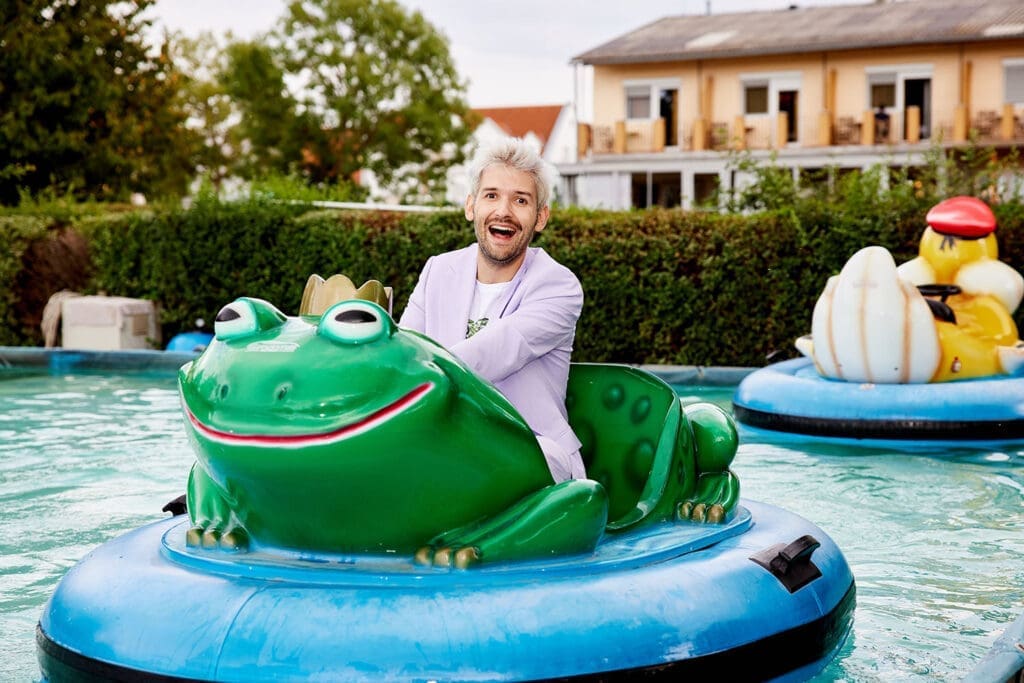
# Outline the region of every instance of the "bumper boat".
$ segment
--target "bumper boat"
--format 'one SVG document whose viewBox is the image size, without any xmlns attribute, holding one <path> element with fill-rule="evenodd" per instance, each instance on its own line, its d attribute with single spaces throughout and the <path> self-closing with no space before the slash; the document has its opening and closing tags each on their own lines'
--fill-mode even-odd
<svg viewBox="0 0 1024 683">
<path fill-rule="evenodd" d="M 998 442 L 1024 439 L 1024 378 L 978 379 L 947 383 L 901 384 L 854 383 L 823 378 L 810 358 L 798 358 L 777 363 L 755 371 L 742 380 L 733 399 L 734 414 L 739 422 L 755 429 L 820 437 L 863 440 L 948 442 L 953 443 Z"/>
<path fill-rule="evenodd" d="M 837 652 L 850 628 L 856 593 L 850 567 L 833 541 L 815 525 L 784 510 L 740 498 L 738 481 L 729 468 L 737 443 L 736 427 L 725 412 L 709 404 L 682 405 L 669 385 L 640 369 L 625 366 L 574 364 L 570 373 L 566 406 L 592 479 L 553 483 L 533 433 L 503 397 L 430 339 L 396 327 L 384 309 L 369 301 L 341 301 L 320 315 L 285 316 L 264 301 L 240 298 L 218 314 L 215 337 L 204 353 L 178 371 L 185 425 L 198 458 L 188 478 L 185 512 L 130 532 L 96 549 L 66 574 L 47 603 L 37 626 L 38 657 L 44 680 L 531 680 L 664 674 L 714 675 L 730 680 L 796 679 L 813 675 Z"/>
<path fill-rule="evenodd" d="M 997 639 L 991 648 L 965 678 L 964 681 L 1000 681 L 1007 682 L 1024 680 L 1024 613 L 1022 613 Z"/>
<path fill-rule="evenodd" d="M 1024 348 L 1012 316 L 1024 293 L 1024 278 L 997 259 L 994 216 L 982 201 L 968 197 L 954 197 L 932 208 L 918 257 L 897 267 L 891 253 L 879 246 L 866 247 L 850 258 L 839 274 L 829 279 L 813 310 L 811 334 L 798 339 L 795 346 L 805 356 L 757 370 L 742 380 L 734 398 L 734 413 L 740 422 L 754 428 L 832 438 L 959 442 L 997 442 L 1024 438 Z"/>
</svg>

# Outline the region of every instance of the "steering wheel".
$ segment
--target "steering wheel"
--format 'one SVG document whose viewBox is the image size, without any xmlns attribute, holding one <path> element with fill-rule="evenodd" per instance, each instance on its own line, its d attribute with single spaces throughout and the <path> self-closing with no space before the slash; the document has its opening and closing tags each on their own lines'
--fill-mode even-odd
<svg viewBox="0 0 1024 683">
<path fill-rule="evenodd" d="M 950 296 L 959 294 L 963 291 L 959 286 L 952 284 L 946 284 L 935 283 L 931 284 L 918 285 L 917 288 L 922 295 L 926 297 L 939 297 L 943 303 Z"/>
</svg>

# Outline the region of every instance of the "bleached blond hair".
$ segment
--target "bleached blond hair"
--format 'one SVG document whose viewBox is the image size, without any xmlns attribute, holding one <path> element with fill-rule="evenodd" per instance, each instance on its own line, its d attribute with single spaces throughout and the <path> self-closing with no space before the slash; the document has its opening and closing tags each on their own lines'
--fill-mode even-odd
<svg viewBox="0 0 1024 683">
<path fill-rule="evenodd" d="M 494 142 L 483 145 L 478 149 L 469 167 L 470 194 L 475 198 L 479 190 L 483 171 L 491 165 L 500 164 L 529 174 L 535 182 L 537 206 L 538 211 L 548 205 L 551 197 L 553 185 L 557 174 L 553 166 L 542 158 L 532 145 L 521 138 L 507 137 Z"/>
</svg>

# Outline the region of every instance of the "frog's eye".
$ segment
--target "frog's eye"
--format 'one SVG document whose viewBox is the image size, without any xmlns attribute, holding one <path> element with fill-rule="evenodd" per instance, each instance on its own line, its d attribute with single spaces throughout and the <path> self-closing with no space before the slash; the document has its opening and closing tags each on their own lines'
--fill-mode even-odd
<svg viewBox="0 0 1024 683">
<path fill-rule="evenodd" d="M 340 343 L 357 344 L 373 341 L 385 335 L 388 329 L 385 319 L 386 313 L 378 306 L 370 302 L 359 300 L 347 300 L 334 305 L 324 313 L 319 324 L 318 333 Z"/>
<path fill-rule="evenodd" d="M 241 338 L 282 325 L 286 319 L 283 313 L 267 302 L 257 299 L 241 298 L 222 308 L 215 318 L 214 329 L 216 338 L 223 341 L 227 341 Z"/>
</svg>

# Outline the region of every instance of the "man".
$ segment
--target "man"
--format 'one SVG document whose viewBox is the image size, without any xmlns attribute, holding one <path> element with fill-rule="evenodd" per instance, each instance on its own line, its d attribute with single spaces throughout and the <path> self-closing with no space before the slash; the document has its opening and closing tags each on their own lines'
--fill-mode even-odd
<svg viewBox="0 0 1024 683">
<path fill-rule="evenodd" d="M 529 247 L 533 235 L 545 228 L 550 213 L 549 202 L 552 184 L 550 167 L 522 139 L 508 138 L 479 150 L 470 167 L 470 193 L 465 202 L 465 217 L 474 224 L 477 244 L 429 258 L 398 324 L 429 336 L 447 348 L 481 376 L 494 384 L 513 404 L 535 433 L 555 482 L 585 477 L 578 439 L 567 422 L 565 398 L 571 351 L 583 299 L 582 287 L 572 272 L 552 259 L 543 249 Z"/>
</svg>

